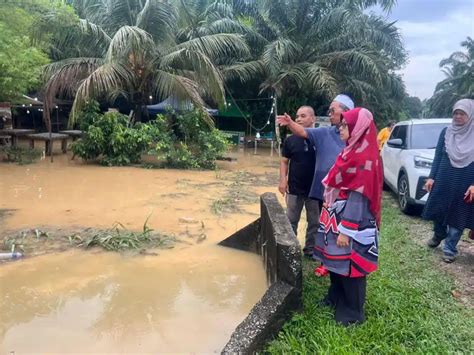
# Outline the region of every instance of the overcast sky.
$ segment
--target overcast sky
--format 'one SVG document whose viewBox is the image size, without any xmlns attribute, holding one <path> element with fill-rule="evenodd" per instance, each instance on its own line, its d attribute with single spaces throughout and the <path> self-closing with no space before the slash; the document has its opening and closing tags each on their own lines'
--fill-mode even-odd
<svg viewBox="0 0 474 355">
<path fill-rule="evenodd" d="M 397 27 L 401 30 L 405 47 L 409 53 L 409 61 L 402 72 L 408 93 L 412 96 L 417 96 L 423 99 L 431 97 L 437 83 L 445 78 L 439 67 L 439 62 L 455 51 L 461 50 L 460 43 L 468 36 L 474 39 L 474 0 L 398 0 L 397 4 L 388 16 L 388 20 L 397 21 Z"/>
</svg>

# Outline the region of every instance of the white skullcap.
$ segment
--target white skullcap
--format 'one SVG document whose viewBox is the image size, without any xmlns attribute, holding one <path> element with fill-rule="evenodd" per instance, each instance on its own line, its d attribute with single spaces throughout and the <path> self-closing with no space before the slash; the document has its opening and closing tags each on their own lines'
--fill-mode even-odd
<svg viewBox="0 0 474 355">
<path fill-rule="evenodd" d="M 339 102 L 340 103 L 344 105 L 351 110 L 354 109 L 354 103 L 350 97 L 346 95 L 340 94 L 335 97 L 333 101 Z"/>
</svg>

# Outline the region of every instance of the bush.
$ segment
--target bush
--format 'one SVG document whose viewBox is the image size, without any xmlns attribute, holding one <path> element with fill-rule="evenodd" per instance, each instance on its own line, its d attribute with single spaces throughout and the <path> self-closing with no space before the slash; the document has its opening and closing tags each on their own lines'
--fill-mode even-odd
<svg viewBox="0 0 474 355">
<path fill-rule="evenodd" d="M 0 152 L 4 156 L 3 159 L 8 162 L 15 162 L 20 165 L 29 164 L 34 162 L 41 157 L 42 153 L 40 150 L 33 149 L 29 148 L 20 147 L 0 146 Z"/>
<path fill-rule="evenodd" d="M 223 155 L 228 147 L 228 142 L 223 133 L 207 124 L 204 117 L 205 113 L 196 109 L 195 111 L 183 114 L 176 115 L 175 126 L 163 125 L 159 127 L 163 133 L 166 128 L 168 129 L 166 144 L 163 140 L 159 141 L 155 149 L 158 157 L 166 160 L 167 166 L 175 168 L 190 169 L 200 168 L 203 169 L 214 169 L 216 159 Z M 163 122 L 167 120 L 163 115 L 158 115 L 157 122 Z"/>
<path fill-rule="evenodd" d="M 149 148 L 153 138 L 153 128 L 145 125 L 136 125 L 136 127 L 128 127 L 128 116 L 113 112 L 109 112 L 105 114 L 97 116 L 88 127 L 83 137 L 72 145 L 73 153 L 86 160 L 91 160 L 100 158 L 101 163 L 105 165 L 126 165 L 139 162 L 141 154 Z"/>
<path fill-rule="evenodd" d="M 155 155 L 169 167 L 184 169 L 213 169 L 217 158 L 223 155 L 228 146 L 228 142 L 222 133 L 205 122 L 204 113 L 198 110 L 181 115 L 159 115 L 148 123 L 138 123 L 130 127 L 127 116 L 117 113 L 110 112 L 103 115 L 99 113 L 97 103 L 90 102 L 80 114 L 82 121 L 81 126 L 84 130 L 84 137 L 71 145 L 74 154 L 86 160 L 92 160 L 99 159 L 102 164 L 109 165 L 127 165 L 140 162 L 141 153 L 148 152 L 152 146 L 150 153 Z"/>
</svg>

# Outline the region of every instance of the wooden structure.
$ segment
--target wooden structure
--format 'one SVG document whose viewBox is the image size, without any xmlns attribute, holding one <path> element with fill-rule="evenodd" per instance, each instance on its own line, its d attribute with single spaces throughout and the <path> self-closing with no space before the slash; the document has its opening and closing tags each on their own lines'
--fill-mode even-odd
<svg viewBox="0 0 474 355">
<path fill-rule="evenodd" d="M 60 134 L 66 134 L 70 136 L 73 140 L 73 141 L 77 140 L 77 139 L 82 137 L 83 133 L 81 130 L 62 130 L 64 131 L 59 131 Z"/>
<path fill-rule="evenodd" d="M 29 134 L 27 137 L 30 142 L 30 148 L 34 148 L 34 140 L 40 140 L 45 142 L 45 149 L 46 155 L 51 156 L 52 154 L 54 141 L 61 141 L 61 148 L 63 153 L 67 153 L 67 140 L 69 136 L 67 134 L 51 133 L 46 132 L 46 133 Z"/>
<path fill-rule="evenodd" d="M 26 136 L 35 132 L 35 130 L 29 129 L 5 129 L 1 131 L 0 130 L 0 135 L 4 136 L 8 136 L 11 137 L 11 145 L 12 147 L 16 147 L 18 143 L 18 137 Z"/>
<path fill-rule="evenodd" d="M 10 135 L 1 134 L 1 131 L 0 134 L 0 144 L 3 145 L 8 145 L 10 141 L 11 138 Z"/>
</svg>

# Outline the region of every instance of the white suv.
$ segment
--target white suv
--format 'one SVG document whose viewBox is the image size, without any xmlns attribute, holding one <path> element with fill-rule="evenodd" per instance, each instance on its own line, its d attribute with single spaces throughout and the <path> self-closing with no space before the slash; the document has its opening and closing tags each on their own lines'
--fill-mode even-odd
<svg viewBox="0 0 474 355">
<path fill-rule="evenodd" d="M 424 184 L 429 175 L 434 157 L 435 151 L 440 133 L 444 127 L 448 126 L 452 119 L 414 119 L 397 123 L 394 127 L 392 131 L 389 139 L 382 149 L 382 154 L 384 177 L 384 181 L 393 191 L 397 193 L 400 209 L 407 214 L 412 214 L 420 210 L 420 207 L 426 203 L 428 195 L 427 191 L 423 189 Z"/>
</svg>

